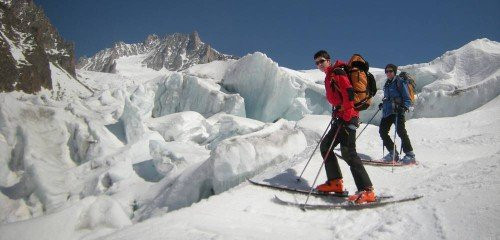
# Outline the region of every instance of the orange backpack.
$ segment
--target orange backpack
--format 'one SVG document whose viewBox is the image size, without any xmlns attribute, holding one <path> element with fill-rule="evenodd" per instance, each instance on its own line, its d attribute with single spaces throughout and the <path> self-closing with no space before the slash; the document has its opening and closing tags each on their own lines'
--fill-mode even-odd
<svg viewBox="0 0 500 240">
<path fill-rule="evenodd" d="M 354 107 L 357 111 L 361 111 L 365 110 L 370 106 L 371 102 L 371 98 L 375 95 L 377 91 L 375 78 L 369 71 L 369 65 L 367 61 L 359 54 L 354 54 L 349 61 L 345 69 L 349 80 L 354 90 Z"/>
<path fill-rule="evenodd" d="M 414 105 L 416 92 L 415 93 L 416 84 L 414 79 L 409 73 L 405 72 L 401 72 L 399 75 L 406 83 L 408 87 L 408 91 L 411 103 L 411 105 Z M 398 84 L 399 91 L 401 91 L 401 86 Z"/>
</svg>

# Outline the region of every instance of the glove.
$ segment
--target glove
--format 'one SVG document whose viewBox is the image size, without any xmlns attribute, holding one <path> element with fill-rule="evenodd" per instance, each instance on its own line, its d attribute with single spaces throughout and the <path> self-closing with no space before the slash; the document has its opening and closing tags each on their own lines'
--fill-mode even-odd
<svg viewBox="0 0 500 240">
<path fill-rule="evenodd" d="M 343 111 L 343 107 L 341 106 L 336 106 L 338 107 L 332 106 L 332 117 L 335 118 L 337 117 L 337 112 L 342 111 Z"/>
<path fill-rule="evenodd" d="M 378 106 L 379 110 L 382 110 L 383 108 L 383 103 L 380 103 Z"/>
<path fill-rule="evenodd" d="M 407 112 L 410 110 L 404 105 L 398 105 L 396 106 L 397 112 L 402 113 Z"/>
</svg>

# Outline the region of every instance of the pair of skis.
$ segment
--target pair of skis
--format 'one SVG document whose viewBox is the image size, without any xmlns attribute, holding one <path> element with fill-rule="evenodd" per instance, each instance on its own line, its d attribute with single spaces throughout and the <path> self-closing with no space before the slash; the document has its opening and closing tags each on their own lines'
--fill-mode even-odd
<svg viewBox="0 0 500 240">
<path fill-rule="evenodd" d="M 422 198 L 424 196 L 418 195 L 400 198 L 396 198 L 392 196 L 377 196 L 377 200 L 373 202 L 361 204 L 356 204 L 347 200 L 348 192 L 346 191 L 342 193 L 328 193 L 320 192 L 313 190 L 312 195 L 320 197 L 331 197 L 339 199 L 336 203 L 322 204 L 303 204 L 295 201 L 291 201 L 280 198 L 275 195 L 274 201 L 279 204 L 291 206 L 298 207 L 303 210 L 310 209 L 308 210 L 321 209 L 335 209 L 356 210 L 368 208 L 372 208 L 379 207 L 391 204 L 412 201 Z M 309 189 L 305 189 L 295 188 L 287 186 L 273 185 L 248 179 L 248 182 L 255 185 L 288 192 L 293 193 L 309 195 Z"/>
<path fill-rule="evenodd" d="M 392 161 L 386 162 L 388 161 L 379 160 L 365 159 L 361 159 L 362 163 L 365 165 L 377 166 L 396 167 L 410 166 L 414 165 L 418 165 L 418 162 L 406 164 L 400 161 L 397 161 L 393 163 Z M 343 157 L 339 154 L 335 152 L 333 153 L 339 158 L 343 159 Z"/>
</svg>

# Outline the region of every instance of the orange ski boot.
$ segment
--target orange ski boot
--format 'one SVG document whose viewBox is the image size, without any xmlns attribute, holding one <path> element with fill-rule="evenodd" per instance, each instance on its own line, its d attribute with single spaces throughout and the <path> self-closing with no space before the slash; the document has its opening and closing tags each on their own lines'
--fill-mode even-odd
<svg viewBox="0 0 500 240">
<path fill-rule="evenodd" d="M 334 180 L 330 180 L 316 187 L 316 190 L 320 192 L 324 192 L 328 193 L 333 192 L 338 193 L 342 193 L 344 192 L 343 185 L 343 180 L 341 179 L 332 179 Z"/>
<path fill-rule="evenodd" d="M 360 191 L 353 195 L 349 196 L 348 201 L 358 204 L 362 204 L 376 201 L 376 196 L 373 187 L 370 187 L 370 188 Z"/>
</svg>

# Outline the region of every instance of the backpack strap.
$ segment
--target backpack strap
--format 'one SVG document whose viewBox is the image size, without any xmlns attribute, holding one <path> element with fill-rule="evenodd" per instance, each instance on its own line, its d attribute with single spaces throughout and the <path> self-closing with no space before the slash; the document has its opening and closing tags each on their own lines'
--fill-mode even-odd
<svg viewBox="0 0 500 240">
<path fill-rule="evenodd" d="M 400 81 L 398 81 L 398 78 L 396 75 L 394 81 L 395 79 L 396 83 L 398 91 L 400 94 L 401 96 L 402 94 L 402 85 L 401 81 L 402 81 L 404 80 L 401 78 L 399 78 Z"/>
<path fill-rule="evenodd" d="M 341 68 L 336 68 L 332 70 L 333 75 L 332 73 L 330 81 L 331 82 L 331 86 L 335 87 L 333 88 L 336 89 L 339 93 L 340 91 L 340 89 L 337 84 L 335 80 L 334 82 L 333 76 L 336 75 L 346 75 L 346 72 Z"/>
</svg>

